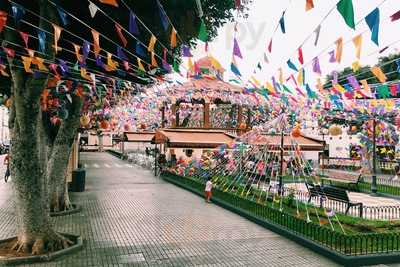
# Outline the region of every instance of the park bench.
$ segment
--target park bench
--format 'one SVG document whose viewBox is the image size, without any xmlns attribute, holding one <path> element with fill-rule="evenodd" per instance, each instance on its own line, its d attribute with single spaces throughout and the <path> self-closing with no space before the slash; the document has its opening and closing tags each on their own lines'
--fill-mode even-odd
<svg viewBox="0 0 400 267">
<path fill-rule="evenodd" d="M 346 185 L 348 189 L 354 189 L 358 191 L 358 185 L 362 180 L 363 177 L 362 174 L 358 174 L 345 172 L 329 170 L 325 170 L 324 175 L 326 177 L 323 177 L 322 182 L 325 180 L 329 181 L 330 185 L 333 185 L 332 182 L 337 182 Z"/>
<path fill-rule="evenodd" d="M 345 212 L 346 216 L 348 212 L 351 207 L 355 206 L 359 206 L 359 217 L 362 217 L 363 207 L 363 203 L 359 203 L 351 202 L 346 191 L 346 190 L 340 188 L 329 186 L 323 186 L 315 185 L 310 183 L 306 183 L 307 188 L 309 191 L 309 197 L 308 202 L 310 202 L 312 197 L 319 197 L 320 203 L 321 208 L 323 204 L 323 201 L 327 200 L 331 200 L 341 202 L 346 204 L 346 208 Z"/>
</svg>

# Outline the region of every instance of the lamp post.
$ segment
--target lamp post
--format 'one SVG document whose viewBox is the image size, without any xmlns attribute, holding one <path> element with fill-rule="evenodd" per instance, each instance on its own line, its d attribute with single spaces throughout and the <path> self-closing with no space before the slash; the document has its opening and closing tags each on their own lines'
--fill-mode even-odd
<svg viewBox="0 0 400 267">
<path fill-rule="evenodd" d="M 373 159 L 372 173 L 372 179 L 371 190 L 373 194 L 376 194 L 377 192 L 377 186 L 376 167 L 376 119 L 374 116 L 373 121 L 373 150 L 372 155 Z"/>
</svg>

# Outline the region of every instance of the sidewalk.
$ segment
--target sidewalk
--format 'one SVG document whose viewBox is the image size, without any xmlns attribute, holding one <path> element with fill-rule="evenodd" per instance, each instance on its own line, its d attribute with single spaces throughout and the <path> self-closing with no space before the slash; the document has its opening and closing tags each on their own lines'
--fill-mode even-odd
<svg viewBox="0 0 400 267">
<path fill-rule="evenodd" d="M 87 186 L 85 192 L 73 194 L 73 200 L 84 208 L 81 213 L 54 219 L 57 230 L 79 234 L 83 236 L 85 243 L 82 251 L 49 263 L 38 264 L 33 266 L 178 266 L 329 266 L 337 266 L 329 260 L 293 242 L 255 224 L 239 216 L 212 204 L 206 204 L 204 200 L 188 192 L 154 177 L 149 171 L 128 164 L 106 153 L 82 153 L 81 158 L 87 169 Z M 10 203 L 10 196 L 11 185 L 0 182 L 0 238 L 9 237 L 15 233 L 14 209 Z"/>
</svg>

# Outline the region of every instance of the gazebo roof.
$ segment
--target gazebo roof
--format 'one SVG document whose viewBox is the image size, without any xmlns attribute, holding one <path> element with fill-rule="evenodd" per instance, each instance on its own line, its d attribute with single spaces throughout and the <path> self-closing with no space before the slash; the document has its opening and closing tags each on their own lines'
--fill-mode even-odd
<svg viewBox="0 0 400 267">
<path fill-rule="evenodd" d="M 296 145 L 300 145 L 300 150 L 307 151 L 323 151 L 324 147 L 323 142 L 315 139 L 304 136 L 295 137 L 286 135 L 284 137 L 284 149 L 289 150 L 294 150 Z M 266 145 L 275 147 L 279 149 L 281 141 L 281 135 L 265 135 L 263 134 L 252 140 L 248 143 L 255 145 Z"/>
<path fill-rule="evenodd" d="M 155 134 L 155 132 L 124 132 L 124 140 L 127 142 L 146 142 L 150 143 L 152 140 Z"/>
<path fill-rule="evenodd" d="M 180 85 L 173 86 L 172 89 L 173 89 L 179 92 L 184 92 L 195 89 L 209 91 L 222 91 L 234 93 L 241 93 L 244 91 L 242 87 L 222 81 L 216 78 L 208 77 L 207 78 L 203 77 L 204 78 L 196 79 L 192 79 Z"/>
</svg>

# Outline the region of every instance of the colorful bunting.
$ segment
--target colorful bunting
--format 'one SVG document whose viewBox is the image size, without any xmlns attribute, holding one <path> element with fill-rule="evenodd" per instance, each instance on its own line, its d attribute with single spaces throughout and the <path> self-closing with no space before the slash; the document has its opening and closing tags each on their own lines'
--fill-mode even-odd
<svg viewBox="0 0 400 267">
<path fill-rule="evenodd" d="M 175 58 L 174 57 L 173 66 L 173 70 L 178 73 L 180 73 L 179 64 L 177 59 Z"/>
<path fill-rule="evenodd" d="M 337 4 L 337 9 L 342 16 L 345 22 L 350 28 L 355 29 L 354 14 L 354 12 L 352 0 L 340 0 Z"/>
<path fill-rule="evenodd" d="M 370 14 L 365 17 L 365 20 L 368 26 L 371 31 L 371 40 L 377 45 L 379 45 L 379 29 L 380 17 L 380 13 L 379 8 L 375 8 Z"/>
<path fill-rule="evenodd" d="M 356 49 L 356 58 L 359 59 L 360 59 L 361 53 L 362 39 L 362 35 L 360 34 L 358 35 L 352 39 L 352 41 Z"/>
<path fill-rule="evenodd" d="M 390 98 L 391 94 L 390 94 L 388 85 L 385 84 L 381 84 L 383 85 L 379 85 L 376 89 L 377 89 L 377 92 L 380 98 Z"/>
<path fill-rule="evenodd" d="M 280 84 L 284 84 L 283 73 L 282 68 L 280 68 L 278 69 L 279 77 L 278 75 L 279 79 L 278 77 Z"/>
<path fill-rule="evenodd" d="M 61 34 L 62 28 L 54 24 L 52 24 L 54 29 L 54 45 L 55 53 L 56 53 L 60 50 L 62 49 L 58 47 L 58 42 Z"/>
<path fill-rule="evenodd" d="M 319 74 L 317 75 L 321 75 L 322 72 L 321 71 L 320 65 L 318 57 L 314 57 L 312 61 L 312 66 L 313 72 Z"/>
<path fill-rule="evenodd" d="M 315 35 L 315 37 L 314 46 L 317 46 L 319 39 L 321 27 L 321 25 L 320 23 L 314 31 Z"/>
<path fill-rule="evenodd" d="M 303 83 L 304 85 L 304 74 L 303 76 L 304 72 L 304 69 L 300 69 L 297 76 L 297 80 L 298 84 L 302 85 Z"/>
<path fill-rule="evenodd" d="M 119 24 L 115 23 L 115 27 L 118 35 L 124 47 L 126 47 L 127 43 L 127 39 L 124 36 L 122 32 L 122 28 Z"/>
<path fill-rule="evenodd" d="M 46 33 L 44 31 L 38 30 L 38 36 L 39 46 L 39 50 L 41 53 L 45 53 L 46 45 Z"/>
<path fill-rule="evenodd" d="M 13 49 L 9 48 L 3 47 L 4 52 L 6 53 L 8 57 L 13 58 L 15 57 L 15 51 Z"/>
<path fill-rule="evenodd" d="M 94 18 L 96 14 L 99 9 L 93 2 L 89 1 L 89 9 L 91 17 Z"/>
<path fill-rule="evenodd" d="M 392 15 L 390 17 L 392 22 L 400 19 L 400 10 L 398 11 Z"/>
<path fill-rule="evenodd" d="M 32 58 L 30 57 L 21 56 L 21 58 L 23 62 L 24 68 L 27 73 L 33 73 L 33 72 L 30 67 L 32 62 Z"/>
<path fill-rule="evenodd" d="M 204 20 L 201 20 L 200 31 L 199 29 L 198 39 L 204 42 L 207 42 L 208 40 L 208 34 L 206 26 Z"/>
<path fill-rule="evenodd" d="M 285 34 L 286 30 L 285 32 L 285 24 L 284 17 L 285 13 L 284 11 L 279 21 L 280 27 L 283 34 Z"/>
<path fill-rule="evenodd" d="M 300 46 L 298 49 L 298 59 L 302 66 L 304 63 L 303 54 L 302 49 Z"/>
<path fill-rule="evenodd" d="M 306 0 L 306 5 L 305 10 L 308 11 L 314 8 L 314 5 L 313 0 Z"/>
<path fill-rule="evenodd" d="M 28 34 L 24 32 L 19 31 L 19 33 L 24 42 L 26 48 L 28 48 L 29 34 Z"/>
<path fill-rule="evenodd" d="M 136 22 L 136 17 L 134 13 L 132 12 L 130 12 L 129 19 L 129 32 L 134 35 L 139 35 L 139 30 L 138 26 Z"/>
<path fill-rule="evenodd" d="M 397 65 L 397 72 L 400 73 L 400 59 L 398 59 L 395 61 Z"/>
<path fill-rule="evenodd" d="M 369 96 L 371 95 L 371 90 L 366 79 L 362 79 L 364 80 L 360 80 L 360 82 L 362 85 L 362 87 L 366 95 Z"/>
<path fill-rule="evenodd" d="M 236 38 L 234 38 L 234 44 L 233 51 L 233 55 L 238 56 L 236 57 L 242 58 L 242 56 L 240 48 Z"/>
<path fill-rule="evenodd" d="M 20 21 L 25 14 L 25 9 L 22 7 L 16 4 L 12 4 L 12 8 L 13 16 L 15 20 L 16 25 L 18 25 Z"/>
<path fill-rule="evenodd" d="M 122 60 L 126 61 L 130 60 L 128 58 L 121 47 L 119 46 L 117 46 L 117 57 Z"/>
<path fill-rule="evenodd" d="M 336 47 L 336 54 L 335 52 L 336 57 L 335 60 L 340 64 L 342 58 L 343 46 L 343 38 L 341 37 L 335 41 Z"/>
<path fill-rule="evenodd" d="M 349 75 L 347 78 L 347 79 L 349 83 L 354 89 L 355 90 L 360 90 L 361 88 L 358 81 L 354 75 Z"/>
<path fill-rule="evenodd" d="M 101 50 L 99 42 L 99 33 L 96 31 L 92 29 L 91 32 L 93 37 L 93 41 L 94 53 L 96 57 L 98 56 Z"/>
<path fill-rule="evenodd" d="M 176 36 L 177 38 L 177 32 L 175 28 L 172 28 L 171 33 L 170 40 L 170 44 L 171 48 L 175 48 L 177 45 L 177 41 Z"/>
<path fill-rule="evenodd" d="M 119 65 L 118 63 L 112 60 L 112 54 L 108 52 L 107 53 L 107 65 L 110 69 L 110 71 L 112 71 L 116 70 Z"/>
<path fill-rule="evenodd" d="M 7 19 L 7 13 L 3 11 L 0 10 L 0 33 L 2 32 L 5 25 L 6 25 Z"/>
<path fill-rule="evenodd" d="M 61 8 L 57 7 L 57 10 L 60 18 L 64 26 L 68 25 L 68 17 L 67 13 L 64 12 Z"/>
<path fill-rule="evenodd" d="M 288 67 L 297 72 L 298 70 L 296 66 L 292 63 L 290 59 L 287 61 L 287 63 Z"/>
<path fill-rule="evenodd" d="M 149 41 L 149 44 L 147 49 L 149 52 L 153 52 L 154 51 L 154 47 L 156 43 L 157 40 L 155 36 L 153 35 L 152 35 Z"/>
<path fill-rule="evenodd" d="M 10 76 L 6 71 L 6 66 L 1 64 L 0 67 L 0 73 L 2 76 L 9 77 Z"/>
<path fill-rule="evenodd" d="M 104 4 L 111 5 L 115 7 L 119 7 L 118 6 L 117 0 L 100 0 L 98 1 Z"/>
<path fill-rule="evenodd" d="M 381 83 L 385 83 L 387 79 L 385 74 L 383 72 L 380 67 L 376 66 L 375 66 L 371 68 L 371 72 L 376 76 Z"/>
</svg>

